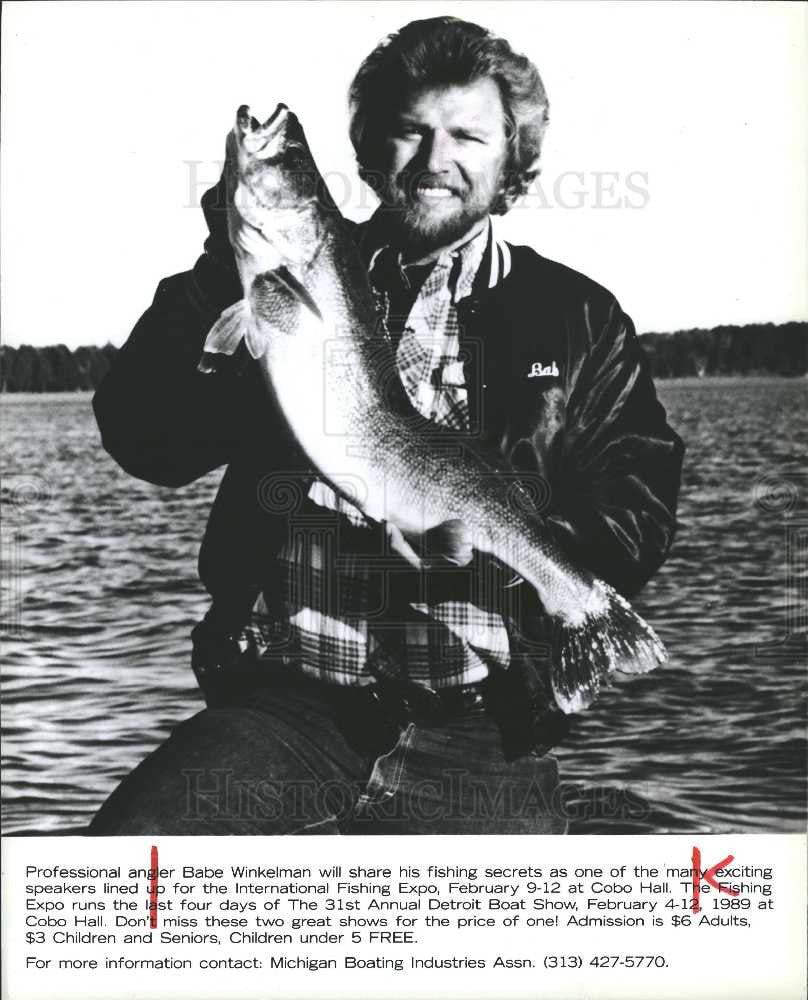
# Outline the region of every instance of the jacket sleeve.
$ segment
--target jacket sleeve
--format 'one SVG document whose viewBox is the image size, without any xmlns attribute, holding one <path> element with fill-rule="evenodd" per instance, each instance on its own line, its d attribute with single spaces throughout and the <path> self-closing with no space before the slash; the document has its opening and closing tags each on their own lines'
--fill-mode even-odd
<svg viewBox="0 0 808 1000">
<path fill-rule="evenodd" d="M 245 431 L 255 420 L 261 400 L 261 387 L 252 369 L 204 375 L 196 371 L 206 334 L 222 309 L 239 299 L 241 292 L 236 270 L 205 252 L 192 270 L 160 281 L 153 302 L 136 325 L 92 399 L 104 447 L 128 473 L 158 485 L 179 487 L 230 461 L 244 443 Z"/>
<path fill-rule="evenodd" d="M 584 325 L 590 342 L 574 372 L 567 400 L 566 423 L 558 481 L 554 486 L 548 517 L 563 544 L 579 562 L 628 597 L 636 594 L 662 564 L 673 541 L 676 525 L 676 508 L 685 446 L 668 424 L 664 408 L 657 398 L 646 359 L 630 319 L 612 298 L 602 311 L 587 307 Z"/>
</svg>

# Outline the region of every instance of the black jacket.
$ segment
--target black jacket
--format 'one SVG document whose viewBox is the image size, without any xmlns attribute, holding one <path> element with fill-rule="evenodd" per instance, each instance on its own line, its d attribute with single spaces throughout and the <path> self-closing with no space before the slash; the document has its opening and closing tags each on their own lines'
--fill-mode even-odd
<svg viewBox="0 0 808 1000">
<path fill-rule="evenodd" d="M 664 561 L 672 542 L 684 445 L 667 422 L 632 324 L 612 294 L 588 278 L 529 249 L 490 242 L 479 275 L 487 276 L 498 262 L 501 279 L 491 286 L 479 279 L 472 296 L 461 303 L 461 344 L 467 352 L 466 372 L 472 421 L 485 443 L 544 488 L 542 517 L 571 556 L 627 596 L 635 595 Z M 301 467 L 293 445 L 279 432 L 255 364 L 214 376 L 197 373 L 197 364 L 207 332 L 219 313 L 241 296 L 239 280 L 221 235 L 215 229 L 193 270 L 160 281 L 153 303 L 139 321 L 92 400 L 105 448 L 127 472 L 158 485 L 178 488 L 217 467 L 228 466 L 210 515 L 199 558 L 200 577 L 215 600 L 209 620 L 224 631 L 237 630 L 245 620 L 267 564 L 286 538 L 286 517 L 259 500 L 267 474 Z M 541 636 L 541 610 L 537 603 L 527 614 L 525 636 Z M 531 377 L 537 363 L 559 373 Z"/>
</svg>

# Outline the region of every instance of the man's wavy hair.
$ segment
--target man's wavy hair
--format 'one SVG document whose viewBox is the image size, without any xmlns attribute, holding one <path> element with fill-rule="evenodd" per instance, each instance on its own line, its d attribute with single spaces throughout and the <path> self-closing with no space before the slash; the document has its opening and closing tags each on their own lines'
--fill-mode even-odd
<svg viewBox="0 0 808 1000">
<path fill-rule="evenodd" d="M 349 89 L 350 137 L 356 153 L 360 177 L 378 192 L 381 179 L 379 156 L 395 95 L 401 99 L 419 89 L 452 85 L 464 85 L 489 77 L 498 85 L 505 114 L 509 156 L 505 165 L 504 188 L 492 211 L 496 214 L 505 214 L 519 196 L 525 193 L 539 171 L 538 164 L 542 141 L 549 119 L 549 104 L 542 80 L 536 68 L 525 56 L 515 53 L 506 40 L 475 24 L 453 17 L 444 16 L 411 22 L 382 41 L 363 62 Z"/>
</svg>

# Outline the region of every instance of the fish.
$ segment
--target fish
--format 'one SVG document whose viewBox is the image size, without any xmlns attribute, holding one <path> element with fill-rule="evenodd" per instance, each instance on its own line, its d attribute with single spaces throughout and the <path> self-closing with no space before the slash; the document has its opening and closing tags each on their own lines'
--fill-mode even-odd
<svg viewBox="0 0 808 1000">
<path fill-rule="evenodd" d="M 228 231 L 245 297 L 223 312 L 207 336 L 198 370 L 213 374 L 221 357 L 234 355 L 242 343 L 261 370 L 264 382 L 313 471 L 372 521 L 381 522 L 404 539 L 424 566 L 429 564 L 429 539 L 436 554 L 457 565 L 465 564 L 475 548 L 514 572 L 516 586 L 523 582 L 534 588 L 552 625 L 551 683 L 557 705 L 567 714 L 587 709 L 615 673 L 644 673 L 665 662 L 667 654 L 659 637 L 618 592 L 569 558 L 544 524 L 529 489 L 502 456 L 484 448 L 477 439 L 438 427 L 414 408 L 399 377 L 392 346 L 360 252 L 317 167 L 298 117 L 283 103 L 261 124 L 243 104 L 226 142 Z"/>
</svg>

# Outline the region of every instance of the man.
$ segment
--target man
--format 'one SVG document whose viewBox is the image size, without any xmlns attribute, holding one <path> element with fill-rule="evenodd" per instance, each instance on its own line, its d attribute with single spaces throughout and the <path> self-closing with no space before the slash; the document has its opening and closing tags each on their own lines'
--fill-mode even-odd
<svg viewBox="0 0 808 1000">
<path fill-rule="evenodd" d="M 470 568 L 454 568 L 439 559 L 421 562 L 423 543 L 368 521 L 307 468 L 273 412 L 244 350 L 212 376 L 197 371 L 206 334 L 221 312 L 242 297 L 230 244 L 256 237 L 226 205 L 227 176 L 202 200 L 212 235 L 193 271 L 164 280 L 93 401 L 105 446 L 125 470 L 157 484 L 178 487 L 227 464 L 200 554 L 200 573 L 214 603 L 194 633 L 193 665 L 210 707 L 179 727 L 113 794 L 91 825 L 94 833 L 558 833 L 567 827 L 559 802 L 556 759 L 548 752 L 565 730 L 548 682 L 551 637 L 536 594 L 522 581 L 470 551 Z M 362 65 L 351 87 L 351 136 L 362 176 L 380 196 L 380 210 L 354 230 L 394 346 L 398 373 L 414 406 L 435 423 L 496 450 L 514 474 L 543 493 L 542 525 L 574 559 L 627 595 L 635 595 L 665 558 L 673 537 L 682 448 L 655 395 L 631 322 L 610 293 L 575 271 L 495 239 L 489 216 L 506 212 L 535 176 L 549 105 L 536 67 L 486 30 L 453 17 L 413 22 L 379 45 Z"/>
</svg>

